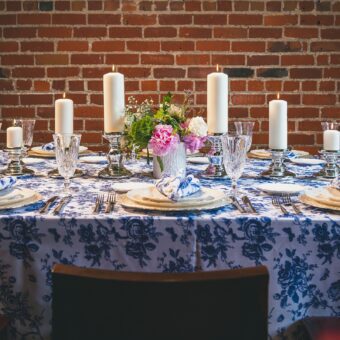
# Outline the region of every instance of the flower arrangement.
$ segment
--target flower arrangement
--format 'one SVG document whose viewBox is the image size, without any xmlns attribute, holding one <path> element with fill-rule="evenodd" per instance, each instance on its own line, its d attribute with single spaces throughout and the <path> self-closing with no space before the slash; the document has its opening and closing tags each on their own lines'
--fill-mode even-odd
<svg viewBox="0 0 340 340">
<path fill-rule="evenodd" d="M 163 167 L 161 157 L 166 155 L 175 149 L 182 141 L 190 152 L 194 152 L 202 148 L 207 140 L 207 125 L 202 117 L 198 116 L 191 118 L 186 117 L 190 110 L 191 98 L 191 94 L 186 91 L 184 101 L 181 105 L 172 104 L 173 96 L 169 92 L 163 99 L 159 107 L 155 107 L 152 100 L 145 100 L 139 105 L 134 97 L 129 97 L 129 102 L 126 108 L 125 133 L 127 140 L 128 149 L 138 151 L 146 147 L 148 154 L 151 147 L 153 153 L 157 158 L 162 170 Z"/>
</svg>

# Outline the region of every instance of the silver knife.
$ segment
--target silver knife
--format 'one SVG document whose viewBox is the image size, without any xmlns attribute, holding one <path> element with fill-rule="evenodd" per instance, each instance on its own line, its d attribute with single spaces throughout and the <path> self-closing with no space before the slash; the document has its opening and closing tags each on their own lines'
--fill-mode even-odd
<svg viewBox="0 0 340 340">
<path fill-rule="evenodd" d="M 54 210 L 53 213 L 55 215 L 59 214 L 62 208 L 71 200 L 72 196 L 66 196 L 65 198 L 64 196 Z"/>
<path fill-rule="evenodd" d="M 257 211 L 252 204 L 249 198 L 247 197 L 249 196 L 243 196 L 242 199 L 243 203 L 249 207 L 252 212 L 253 213 L 257 214 L 258 213 Z"/>
<path fill-rule="evenodd" d="M 43 214 L 47 211 L 51 204 L 53 204 L 53 203 L 58 197 L 59 196 L 54 196 L 50 198 L 45 202 L 45 204 L 39 211 L 39 213 Z"/>
<path fill-rule="evenodd" d="M 246 213 L 245 209 L 242 207 L 236 198 L 237 197 L 231 196 L 230 197 L 231 201 L 232 199 L 232 204 L 242 213 Z"/>
</svg>

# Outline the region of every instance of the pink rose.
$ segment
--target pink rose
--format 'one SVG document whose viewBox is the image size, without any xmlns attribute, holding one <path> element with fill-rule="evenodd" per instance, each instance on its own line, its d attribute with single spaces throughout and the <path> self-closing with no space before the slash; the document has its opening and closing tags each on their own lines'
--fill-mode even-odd
<svg viewBox="0 0 340 340">
<path fill-rule="evenodd" d="M 158 124 L 155 128 L 152 136 L 150 140 L 149 144 L 153 151 L 153 154 L 157 156 L 163 156 L 167 154 L 171 151 L 175 149 L 175 148 L 179 143 L 179 137 L 177 134 L 173 134 L 173 127 L 170 125 L 164 125 Z"/>
<path fill-rule="evenodd" d="M 200 149 L 204 146 L 205 140 L 206 142 L 207 137 L 199 137 L 193 134 L 189 134 L 189 135 L 184 136 L 183 140 L 185 144 L 187 149 L 192 153 Z"/>
</svg>

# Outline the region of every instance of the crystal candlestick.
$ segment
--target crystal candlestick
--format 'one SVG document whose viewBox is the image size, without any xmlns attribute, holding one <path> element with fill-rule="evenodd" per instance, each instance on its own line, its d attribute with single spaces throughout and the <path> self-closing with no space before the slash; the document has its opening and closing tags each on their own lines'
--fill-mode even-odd
<svg viewBox="0 0 340 340">
<path fill-rule="evenodd" d="M 7 168 L 4 172 L 5 175 L 20 176 L 18 175 L 32 174 L 35 172 L 34 171 L 25 167 L 21 161 L 22 155 L 23 152 L 21 147 L 17 148 L 10 148 L 6 149 L 7 154 L 8 152 L 9 163 Z"/>
<path fill-rule="evenodd" d="M 131 176 L 131 172 L 124 167 L 123 162 L 123 155 L 121 151 L 120 145 L 120 141 L 123 134 L 118 132 L 116 133 L 109 133 L 102 135 L 109 143 L 110 149 L 107 155 L 108 162 L 108 166 L 99 172 L 98 177 L 103 178 L 110 179 L 127 178 Z"/>
<path fill-rule="evenodd" d="M 268 170 L 265 171 L 261 173 L 262 178 L 263 177 L 271 177 L 277 178 L 288 177 L 296 177 L 295 173 L 292 172 L 287 170 L 285 165 L 284 163 L 285 155 L 290 151 L 288 150 L 276 150 L 272 149 L 270 151 L 272 155 L 272 162 Z"/>
<path fill-rule="evenodd" d="M 315 174 L 316 177 L 322 179 L 329 179 L 329 180 L 337 178 L 338 175 L 339 177 L 339 168 L 337 164 L 337 162 L 340 156 L 340 151 L 333 151 L 321 150 L 320 153 L 326 162 L 322 170 Z"/>
<path fill-rule="evenodd" d="M 209 163 L 210 163 L 206 170 L 201 174 L 201 177 L 208 179 L 225 178 L 226 174 L 223 163 L 223 156 L 222 143 L 221 138 L 222 134 L 216 134 L 208 136 L 208 140 L 211 142 L 212 146 L 210 154 L 208 155 Z"/>
</svg>

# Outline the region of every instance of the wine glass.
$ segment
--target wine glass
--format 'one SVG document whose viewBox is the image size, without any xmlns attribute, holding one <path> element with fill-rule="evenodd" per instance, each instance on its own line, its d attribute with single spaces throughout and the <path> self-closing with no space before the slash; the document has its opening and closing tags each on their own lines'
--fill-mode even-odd
<svg viewBox="0 0 340 340">
<path fill-rule="evenodd" d="M 35 120 L 33 119 L 14 119 L 13 124 L 13 126 L 17 126 L 22 127 L 23 131 L 23 140 L 24 148 L 25 146 L 23 153 L 24 153 L 23 157 L 27 155 L 27 151 L 31 148 L 33 141 L 33 133 L 35 124 Z"/>
<path fill-rule="evenodd" d="M 76 169 L 79 151 L 81 135 L 71 134 L 54 134 L 53 136 L 55 147 L 56 160 L 59 173 L 64 179 L 64 187 L 63 194 L 66 196 L 71 194 L 70 186 L 70 179 L 74 174 Z"/>
<path fill-rule="evenodd" d="M 246 160 L 247 148 L 249 144 L 249 135 L 230 134 L 226 134 L 222 136 L 223 161 L 226 172 L 232 181 L 230 194 L 234 197 L 237 195 L 237 181 L 241 176 L 243 172 Z"/>
<path fill-rule="evenodd" d="M 252 144 L 252 139 L 253 129 L 255 122 L 251 121 L 238 121 L 234 122 L 236 130 L 236 133 L 239 135 L 245 135 L 249 136 L 249 138 L 247 148 L 247 153 L 250 149 Z"/>
</svg>

